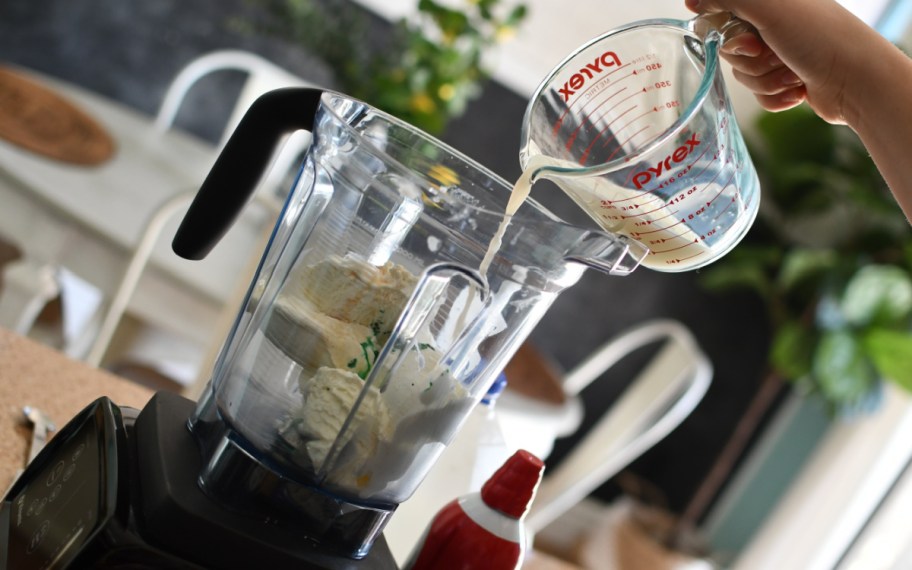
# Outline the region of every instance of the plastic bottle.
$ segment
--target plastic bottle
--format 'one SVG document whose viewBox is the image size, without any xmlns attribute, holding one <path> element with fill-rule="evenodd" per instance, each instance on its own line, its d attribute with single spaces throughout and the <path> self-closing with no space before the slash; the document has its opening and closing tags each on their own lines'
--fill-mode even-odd
<svg viewBox="0 0 912 570">
<path fill-rule="evenodd" d="M 445 453 L 455 458 L 462 457 L 471 457 L 467 487 L 450 496 L 457 496 L 472 491 L 479 491 L 488 479 L 510 456 L 515 449 L 508 449 L 496 412 L 496 401 L 507 385 L 506 375 L 500 374 L 479 404 L 467 420 L 460 433 Z"/>
<path fill-rule="evenodd" d="M 526 451 L 520 450 L 510 457 L 482 487 L 480 492 L 469 494 L 454 500 L 441 509 L 431 523 L 411 559 L 404 567 L 409 570 L 462 570 L 475 568 L 518 569 L 522 564 L 526 547 L 526 536 L 522 520 L 532 501 L 541 478 L 544 465 L 540 459 Z"/>
</svg>

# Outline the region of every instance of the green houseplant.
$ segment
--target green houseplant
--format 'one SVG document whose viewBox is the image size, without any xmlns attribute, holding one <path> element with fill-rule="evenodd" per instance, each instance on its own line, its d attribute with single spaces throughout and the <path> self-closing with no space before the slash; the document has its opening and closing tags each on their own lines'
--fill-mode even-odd
<svg viewBox="0 0 912 570">
<path fill-rule="evenodd" d="M 511 37 L 526 15 L 526 7 L 521 4 L 506 5 L 505 0 L 460 0 L 459 5 L 438 3 L 433 0 L 418 0 L 415 17 L 400 20 L 393 28 L 391 34 L 377 34 L 367 14 L 353 6 L 349 0 L 250 0 L 262 8 L 263 19 L 255 23 L 245 22 L 243 26 L 292 42 L 319 57 L 332 68 L 338 89 L 365 101 L 433 134 L 439 134 L 450 120 L 462 114 L 468 102 L 480 94 L 482 84 L 488 77 L 484 54 L 498 43 Z"/>
<path fill-rule="evenodd" d="M 833 414 L 873 409 L 885 380 L 912 391 L 912 230 L 857 136 L 848 129 L 823 122 L 805 105 L 783 113 L 763 114 L 756 123 L 756 136 L 749 146 L 762 181 L 763 203 L 758 220 L 745 242 L 701 275 L 702 285 L 718 290 L 736 287 L 752 287 L 766 303 L 773 335 L 768 363 L 773 373 L 794 383 L 803 392 L 820 396 Z"/>
</svg>

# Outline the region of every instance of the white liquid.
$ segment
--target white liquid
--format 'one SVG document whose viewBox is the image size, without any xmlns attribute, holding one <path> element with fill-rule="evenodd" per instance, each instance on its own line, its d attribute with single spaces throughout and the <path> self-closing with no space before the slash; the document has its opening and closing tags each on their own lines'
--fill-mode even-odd
<svg viewBox="0 0 912 570">
<path fill-rule="evenodd" d="M 504 213 L 504 217 L 489 245 L 479 269 L 481 274 L 485 275 L 496 253 L 500 248 L 507 228 L 513 216 L 529 196 L 532 186 L 532 176 L 537 169 L 550 162 L 546 157 L 539 155 L 532 158 L 514 185 Z"/>
<path fill-rule="evenodd" d="M 689 195 L 676 195 L 668 202 L 651 193 L 618 186 L 603 178 L 567 178 L 560 181 L 562 189 L 605 230 L 630 237 L 650 249 L 650 253 L 641 260 L 641 265 L 660 271 L 681 271 L 702 265 L 714 256 L 713 249 L 705 242 L 707 237 L 715 241 L 713 233 L 725 231 L 717 226 L 709 236 L 695 232 L 690 216 L 713 216 L 712 212 L 703 207 L 706 194 L 715 194 L 715 189 Z"/>
</svg>

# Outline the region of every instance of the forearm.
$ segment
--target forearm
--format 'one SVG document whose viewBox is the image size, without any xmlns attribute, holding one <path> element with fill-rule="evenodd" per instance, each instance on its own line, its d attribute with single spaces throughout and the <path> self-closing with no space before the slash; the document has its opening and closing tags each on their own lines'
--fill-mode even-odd
<svg viewBox="0 0 912 570">
<path fill-rule="evenodd" d="M 858 134 L 907 217 L 912 220 L 912 76 L 912 60 L 873 29 L 836 4 L 821 1 L 769 0 L 765 2 L 739 2 L 758 25 L 760 33 L 773 49 L 806 82 L 808 103 L 826 120 L 836 123 L 845 123 Z"/>
<path fill-rule="evenodd" d="M 907 217 L 912 221 L 912 136 L 912 60 L 898 49 L 889 45 L 875 52 L 868 52 L 867 69 L 857 75 L 857 81 L 850 87 L 848 105 L 851 110 L 846 113 L 847 123 L 860 137 Z"/>
</svg>

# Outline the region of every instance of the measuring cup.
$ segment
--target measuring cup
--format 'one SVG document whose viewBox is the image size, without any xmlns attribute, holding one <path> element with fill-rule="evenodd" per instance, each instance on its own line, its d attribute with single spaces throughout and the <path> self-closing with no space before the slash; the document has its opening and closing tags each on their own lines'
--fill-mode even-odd
<svg viewBox="0 0 912 570">
<path fill-rule="evenodd" d="M 668 19 L 644 20 L 612 30 L 580 47 L 553 70 L 533 95 L 524 118 L 520 161 L 532 179 L 550 178 L 605 229 L 633 238 L 651 250 L 641 264 L 659 271 L 678 272 L 702 267 L 731 250 L 747 232 L 756 216 L 760 198 L 758 178 L 735 120 L 719 64 L 719 48 L 724 39 L 750 26 L 726 14 L 684 21 Z"/>
</svg>

